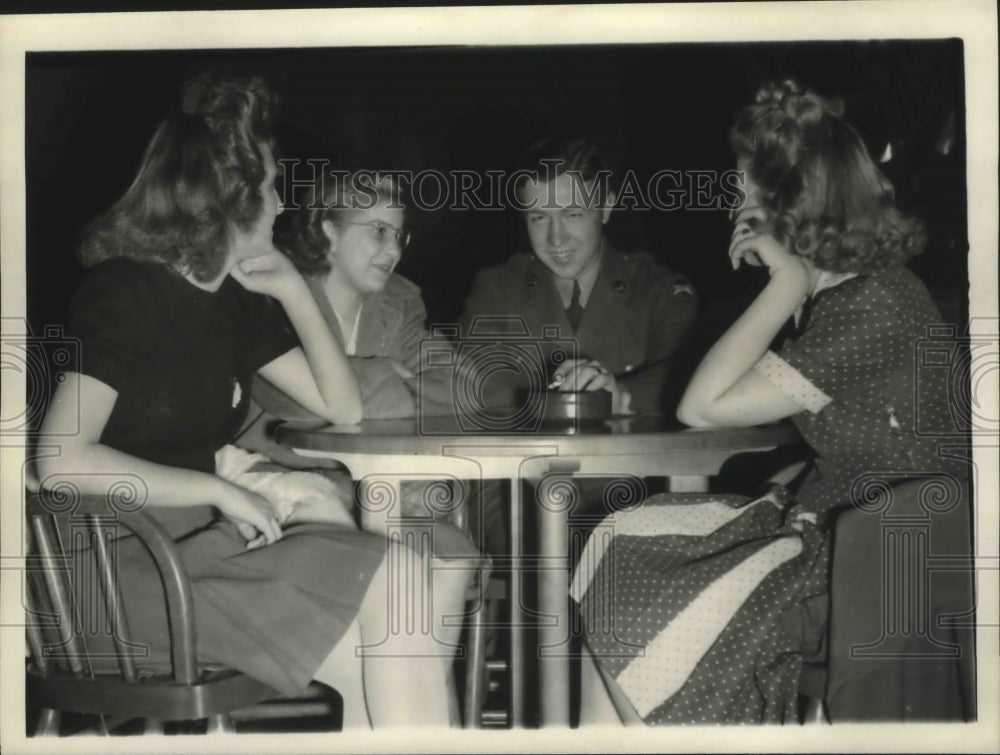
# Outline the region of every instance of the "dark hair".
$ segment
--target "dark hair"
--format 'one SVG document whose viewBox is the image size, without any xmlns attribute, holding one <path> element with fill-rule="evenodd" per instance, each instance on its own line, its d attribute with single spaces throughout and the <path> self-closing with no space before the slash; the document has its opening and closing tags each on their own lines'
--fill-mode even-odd
<svg viewBox="0 0 1000 755">
<path fill-rule="evenodd" d="M 545 138 L 532 144 L 521 156 L 517 163 L 515 188 L 519 191 L 527 180 L 550 180 L 565 174 L 571 174 L 586 182 L 597 181 L 599 189 L 598 197 L 602 202 L 610 191 L 612 173 L 599 153 L 596 146 L 583 137 L 560 135 Z"/>
<path fill-rule="evenodd" d="M 757 94 L 755 104 L 740 110 L 730 135 L 732 149 L 760 190 L 760 201 L 770 216 L 774 236 L 820 268 L 833 272 L 867 273 L 897 264 L 922 251 L 926 239 L 922 223 L 901 214 L 893 204 L 893 187 L 871 158 L 861 137 L 842 117 L 842 105 L 801 88 L 794 80 L 764 86 Z"/>
<path fill-rule="evenodd" d="M 121 198 L 88 228 L 78 256 L 86 268 L 108 259 L 122 257 L 161 262 L 204 283 L 221 274 L 229 251 L 231 229 L 250 230 L 262 210 L 260 186 L 267 172 L 261 147 L 264 143 L 274 152 L 272 124 L 278 99 L 261 78 L 237 78 L 206 72 L 186 82 L 182 87 L 180 108 L 170 113 L 158 126 L 142 157 L 136 177 Z"/>
<path fill-rule="evenodd" d="M 391 175 L 369 170 L 346 172 L 321 173 L 311 187 L 310 202 L 295 212 L 276 241 L 276 245 L 288 256 L 303 275 L 320 275 L 328 273 L 332 269 L 328 255 L 330 242 L 321 226 L 325 220 L 346 220 L 351 213 L 370 209 L 383 200 L 394 207 L 405 208 L 406 193 L 404 187 Z"/>
</svg>

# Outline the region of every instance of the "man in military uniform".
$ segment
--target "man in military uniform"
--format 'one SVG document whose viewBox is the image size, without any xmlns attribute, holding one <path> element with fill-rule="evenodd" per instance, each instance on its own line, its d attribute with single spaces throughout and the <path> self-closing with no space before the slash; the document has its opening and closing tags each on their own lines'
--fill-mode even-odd
<svg viewBox="0 0 1000 755">
<path fill-rule="evenodd" d="M 693 289 L 683 277 L 659 265 L 647 254 L 622 254 L 602 238 L 587 267 L 577 276 L 561 277 L 540 256 L 516 255 L 503 265 L 479 273 L 461 319 L 461 333 L 476 336 L 531 336 L 546 350 L 550 343 L 572 342 L 578 361 L 555 365 L 546 382 L 559 381 L 557 389 L 567 391 L 607 389 L 613 393 L 615 414 L 669 412 L 667 389 L 672 358 L 696 316 L 697 302 Z M 493 399 L 506 405 L 518 402 L 516 380 L 507 372 L 506 396 L 497 388 L 487 385 Z M 580 315 L 575 329 L 572 322 L 574 288 L 578 288 Z"/>
<path fill-rule="evenodd" d="M 697 298 L 690 284 L 682 276 L 659 265 L 647 254 L 623 254 L 611 246 L 604 234 L 616 197 L 610 185 L 610 174 L 594 146 L 582 138 L 557 137 L 542 141 L 528 150 L 517 173 L 516 193 L 534 255 L 515 255 L 506 263 L 479 273 L 460 321 L 462 338 L 505 340 L 508 336 L 533 339 L 544 356 L 544 364 L 534 367 L 549 373 L 531 376 L 523 369 L 482 371 L 480 396 L 497 405 L 516 405 L 524 400 L 524 388 L 551 385 L 562 391 L 610 391 L 615 414 L 668 412 L 671 361 L 697 315 Z M 499 524 L 495 503 L 487 505 L 487 541 Z M 571 358 L 551 358 L 556 347 Z"/>
</svg>

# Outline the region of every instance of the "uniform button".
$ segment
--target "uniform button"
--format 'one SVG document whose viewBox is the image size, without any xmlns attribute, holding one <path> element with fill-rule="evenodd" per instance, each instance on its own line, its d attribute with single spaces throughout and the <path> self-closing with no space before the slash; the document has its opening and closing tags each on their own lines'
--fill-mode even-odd
<svg viewBox="0 0 1000 755">
<path fill-rule="evenodd" d="M 621 280 L 616 280 L 613 284 L 613 288 L 615 292 L 620 293 L 625 293 L 627 286 L 625 282 Z"/>
<path fill-rule="evenodd" d="M 527 286 L 532 287 L 537 286 L 539 282 L 539 278 L 537 274 L 530 274 L 527 279 Z"/>
<path fill-rule="evenodd" d="M 634 365 L 630 364 L 628 364 L 624 367 L 626 372 L 630 372 L 634 370 Z"/>
</svg>

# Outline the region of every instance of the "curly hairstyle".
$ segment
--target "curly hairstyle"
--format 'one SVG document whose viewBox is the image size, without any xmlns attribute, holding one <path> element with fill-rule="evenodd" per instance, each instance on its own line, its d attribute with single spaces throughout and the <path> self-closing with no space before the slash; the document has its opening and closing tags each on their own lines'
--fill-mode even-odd
<svg viewBox="0 0 1000 755">
<path fill-rule="evenodd" d="M 203 283 L 214 279 L 223 272 L 233 228 L 249 231 L 262 211 L 260 187 L 266 174 L 262 144 L 274 151 L 273 122 L 278 101 L 275 95 L 261 78 L 236 78 L 205 71 L 182 86 L 180 108 L 168 114 L 155 131 L 141 159 L 138 173 L 122 197 L 87 228 L 77 256 L 85 268 L 116 257 L 160 262 Z"/>
<path fill-rule="evenodd" d="M 757 94 L 755 103 L 740 110 L 730 134 L 730 144 L 741 166 L 760 189 L 760 202 L 768 213 L 774 235 L 801 256 L 810 259 L 818 268 L 834 272 L 870 273 L 899 263 L 922 251 L 927 240 L 921 222 L 901 214 L 893 204 L 893 187 L 871 158 L 860 135 L 842 117 L 842 105 L 807 91 L 793 80 L 763 86 Z"/>
<path fill-rule="evenodd" d="M 391 175 L 369 170 L 358 170 L 351 172 L 337 172 L 320 173 L 310 188 L 313 201 L 296 211 L 274 242 L 292 261 L 301 274 L 308 276 L 326 275 L 332 269 L 329 254 L 330 241 L 321 226 L 326 219 L 335 222 L 348 220 L 353 213 L 371 208 L 383 201 L 390 206 L 405 209 L 406 192 L 402 184 Z"/>
</svg>

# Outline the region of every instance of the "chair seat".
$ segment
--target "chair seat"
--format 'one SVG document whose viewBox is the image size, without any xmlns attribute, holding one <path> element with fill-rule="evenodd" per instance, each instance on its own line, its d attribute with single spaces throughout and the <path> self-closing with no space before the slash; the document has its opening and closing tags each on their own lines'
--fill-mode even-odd
<svg viewBox="0 0 1000 755">
<path fill-rule="evenodd" d="M 28 697 L 43 708 L 86 714 L 111 714 L 125 718 L 136 717 L 164 720 L 196 720 L 254 704 L 278 694 L 273 688 L 232 669 L 213 671 L 203 674 L 194 685 L 179 685 L 170 676 L 144 677 L 132 684 L 125 684 L 119 674 L 95 675 L 94 679 L 51 670 L 44 676 L 31 664 L 26 670 L 26 688 Z"/>
<path fill-rule="evenodd" d="M 206 668 L 198 664 L 191 587 L 174 541 L 158 522 L 143 511 L 121 513 L 100 496 L 81 496 L 70 511 L 45 493 L 26 495 L 27 532 L 33 568 L 29 570 L 27 597 L 31 615 L 60 617 L 59 622 L 29 623 L 25 628 L 31 657 L 26 668 L 26 699 L 40 711 L 35 730 L 37 735 L 59 735 L 61 713 L 103 716 L 99 733 L 106 734 L 120 724 L 135 719 L 146 719 L 146 732 L 156 732 L 160 722 L 209 720 L 209 731 L 233 731 L 233 719 L 308 717 L 330 708 L 328 702 L 283 697 L 270 686 L 230 668 Z M 79 517 L 91 544 L 103 599 L 88 607 L 109 626 L 127 627 L 113 564 L 104 546 L 108 520 L 124 526 L 146 546 L 155 562 L 165 588 L 170 630 L 171 672 L 160 674 L 139 668 L 122 648 L 130 642 L 128 635 L 116 636 L 120 665 L 114 672 L 94 669 L 85 644 L 73 630 L 79 611 L 68 572 L 46 566 L 66 558 L 55 514 Z M 488 584 L 491 560 L 468 546 L 457 529 L 441 539 L 445 559 L 461 559 L 478 577 L 469 590 L 470 647 L 466 668 L 465 724 L 472 729 L 481 726 L 483 659 L 483 584 Z M 57 659 L 46 652 L 52 647 L 62 648 Z"/>
</svg>

